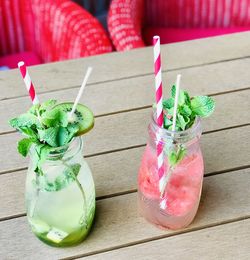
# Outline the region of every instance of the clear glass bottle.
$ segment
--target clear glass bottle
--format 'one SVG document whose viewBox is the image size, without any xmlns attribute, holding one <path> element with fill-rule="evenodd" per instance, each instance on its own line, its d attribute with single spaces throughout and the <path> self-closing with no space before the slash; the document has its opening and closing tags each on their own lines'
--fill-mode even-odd
<svg viewBox="0 0 250 260">
<path fill-rule="evenodd" d="M 91 172 L 82 154 L 82 139 L 79 136 L 66 146 L 55 148 L 54 152 L 50 152 L 44 161 L 41 166 L 41 173 L 33 172 L 37 162 L 37 153 L 35 147 L 31 147 L 30 156 L 31 160 L 29 165 L 26 182 L 26 207 L 28 220 L 31 226 L 32 230 L 38 238 L 49 245 L 61 247 L 74 245 L 83 241 L 89 232 L 94 218 L 95 210 L 95 188 Z"/>
<path fill-rule="evenodd" d="M 179 229 L 188 226 L 192 221 L 197 211 L 199 204 L 202 187 L 204 169 L 203 158 L 199 142 L 202 130 L 199 117 L 190 129 L 183 131 L 173 132 L 157 126 L 153 117 L 148 129 L 149 133 L 149 138 L 141 163 L 138 176 L 138 194 L 139 212 L 150 222 L 162 228 L 175 229 Z M 159 178 L 157 160 L 157 144 L 162 145 L 164 153 L 164 172 L 162 177 Z"/>
</svg>

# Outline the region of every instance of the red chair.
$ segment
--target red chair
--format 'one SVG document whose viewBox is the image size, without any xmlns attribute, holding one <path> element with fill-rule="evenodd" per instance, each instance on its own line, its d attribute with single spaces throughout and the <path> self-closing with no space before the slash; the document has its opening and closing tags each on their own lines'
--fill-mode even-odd
<svg viewBox="0 0 250 260">
<path fill-rule="evenodd" d="M 113 0 L 110 7 L 108 18 L 108 26 L 111 38 L 117 51 L 121 51 L 151 45 L 153 35 L 159 35 L 161 38 L 161 43 L 169 43 L 194 39 L 213 36 L 237 32 L 250 30 L 250 0 L 159 0 Z"/>
<path fill-rule="evenodd" d="M 0 57 L 0 66 L 6 65 L 12 68 L 16 67 L 17 60 L 23 59 L 30 65 L 82 57 L 104 53 L 112 51 L 112 47 L 109 39 L 99 22 L 85 10 L 76 4 L 68 0 L 0 0 Z"/>
</svg>

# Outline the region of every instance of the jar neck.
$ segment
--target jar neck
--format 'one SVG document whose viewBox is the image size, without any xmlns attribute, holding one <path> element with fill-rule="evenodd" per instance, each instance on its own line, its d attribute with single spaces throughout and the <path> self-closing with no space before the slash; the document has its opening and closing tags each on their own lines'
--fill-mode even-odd
<svg viewBox="0 0 250 260">
<path fill-rule="evenodd" d="M 81 137 L 77 137 L 73 139 L 72 140 L 72 141 L 64 146 L 52 148 L 47 156 L 46 155 L 46 160 L 50 161 L 54 161 L 62 159 L 64 160 L 68 160 L 75 156 L 81 152 L 83 147 L 82 139 Z M 34 153 L 38 154 L 36 148 L 36 146 L 35 146 L 30 150 L 30 154 L 31 158 L 33 157 L 33 153 Z"/>
<path fill-rule="evenodd" d="M 182 131 L 174 131 L 168 130 L 164 128 L 159 127 L 156 122 L 155 119 L 154 115 L 152 115 L 152 119 L 150 124 L 149 125 L 148 130 L 150 138 L 151 139 L 156 142 L 159 142 L 159 139 L 161 143 L 169 143 L 170 141 L 176 143 L 189 145 L 187 144 L 192 143 L 195 141 L 197 141 L 200 139 L 202 131 L 201 124 L 201 119 L 198 117 L 196 117 L 195 121 L 192 126 L 192 127 L 186 130 Z"/>
</svg>

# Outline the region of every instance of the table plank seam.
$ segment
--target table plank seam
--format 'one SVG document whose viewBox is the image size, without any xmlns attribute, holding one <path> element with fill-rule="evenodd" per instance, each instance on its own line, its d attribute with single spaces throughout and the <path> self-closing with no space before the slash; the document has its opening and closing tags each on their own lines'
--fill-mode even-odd
<svg viewBox="0 0 250 260">
<path fill-rule="evenodd" d="M 131 149 L 138 148 L 145 146 L 146 146 L 146 143 L 143 144 L 142 144 L 131 146 L 125 147 L 123 148 L 115 149 L 98 153 L 95 153 L 88 155 L 83 156 L 86 158 L 89 158 L 102 155 L 104 154 L 108 154 L 116 152 L 118 152 Z M 248 124 L 244 124 L 232 126 L 218 129 L 207 131 L 205 131 L 201 134 L 204 135 L 209 134 L 217 132 L 225 131 L 226 130 L 230 130 L 232 129 L 245 127 L 250 126 L 250 123 L 246 123 Z"/>
<path fill-rule="evenodd" d="M 119 110 L 114 112 L 107 113 L 95 115 L 95 118 L 98 118 L 113 115 L 124 113 L 128 112 L 141 110 L 150 108 L 152 107 L 152 103 L 151 105 L 147 105 L 130 109 Z M 250 87 L 246 87 L 242 88 L 233 90 L 226 91 L 213 93 L 211 94 L 207 94 L 207 96 L 214 97 L 212 96 L 217 96 L 229 94 L 237 92 L 248 91 L 250 90 Z M 1 136 L 1 132 L 0 134 Z"/>
<path fill-rule="evenodd" d="M 109 248 L 98 250 L 83 254 L 79 254 L 74 256 L 63 258 L 58 258 L 61 260 L 72 260 L 93 255 L 97 255 L 98 254 L 112 251 L 117 250 L 124 248 L 142 244 L 154 241 L 163 239 L 180 235 L 198 231 L 211 228 L 238 222 L 246 220 L 250 218 L 250 215 L 246 215 L 248 216 L 240 217 L 236 218 L 219 222 L 215 224 L 213 223 L 205 225 L 199 227 L 189 228 L 183 229 L 185 230 L 178 231 L 175 233 L 164 235 L 162 235 L 156 236 L 152 238 L 144 239 L 133 242 L 132 242 L 117 246 L 114 246 Z"/>
<path fill-rule="evenodd" d="M 113 198 L 130 194 L 138 192 L 137 191 L 137 189 L 131 189 L 125 191 L 113 193 L 111 194 L 99 196 L 96 197 L 96 201 L 100 201 Z M 248 169 L 250 168 L 250 165 L 246 165 L 241 167 L 230 168 L 225 170 L 212 172 L 210 173 L 206 173 L 204 174 L 204 178 L 208 178 L 212 176 L 224 174 L 230 173 L 234 171 L 236 171 L 236 172 L 241 170 Z M 6 221 L 19 218 L 21 217 L 25 217 L 26 215 L 26 213 L 19 213 L 21 214 L 17 214 L 4 217 L 0 218 L 0 223 Z"/>
<path fill-rule="evenodd" d="M 90 158 L 107 154 L 110 154 L 123 151 L 139 148 L 146 146 L 146 143 L 142 143 L 144 144 L 141 144 L 125 147 L 117 149 L 114 149 L 97 153 L 95 153 L 84 155 L 84 158 Z M 247 124 L 244 124 L 233 126 L 217 129 L 209 131 L 205 131 L 201 134 L 203 135 L 210 134 L 218 132 L 220 132 L 232 129 L 241 128 L 245 127 L 250 126 L 250 123 L 245 123 Z M 29 167 L 23 167 L 19 168 L 9 170 L 1 171 L 0 170 L 0 175 L 6 174 L 10 174 L 11 172 L 15 172 L 23 170 L 25 170 Z"/>
<path fill-rule="evenodd" d="M 95 118 L 100 118 L 108 116 L 111 116 L 119 114 L 127 113 L 131 112 L 138 111 L 151 108 L 153 106 L 151 105 L 146 105 L 144 106 L 137 107 L 130 109 L 125 109 L 112 112 L 108 113 L 101 114 L 95 115 Z M 209 94 L 208 96 L 217 96 L 229 94 L 239 92 L 249 91 L 250 89 L 250 87 L 245 87 L 240 89 L 232 90 L 221 92 Z M 14 133 L 18 132 L 15 130 L 12 130 L 8 131 L 0 132 L 0 136 L 3 135 L 5 135 Z"/>
<path fill-rule="evenodd" d="M 189 66 L 185 66 L 171 69 L 168 69 L 162 70 L 162 73 L 164 73 L 176 71 L 186 69 L 196 68 L 201 67 L 223 63 L 239 60 L 248 59 L 250 58 L 250 56 L 243 56 L 245 57 L 240 57 L 236 58 L 228 59 L 212 62 L 198 64 Z M 112 82 L 116 82 L 125 80 L 132 79 L 154 75 L 153 70 L 152 73 L 147 73 L 131 76 L 123 77 L 115 79 L 110 80 L 106 80 L 92 83 L 87 84 L 88 88 L 90 86 L 103 84 Z M 76 89 L 79 88 L 79 85 L 75 85 L 77 86 L 72 86 L 70 87 L 53 90 L 37 92 L 39 94 L 53 93 L 55 92 L 72 89 Z M 16 99 L 23 97 L 25 97 L 28 95 L 18 95 L 20 96 L 16 96 L 8 98 L 0 98 L 0 101 Z"/>
</svg>

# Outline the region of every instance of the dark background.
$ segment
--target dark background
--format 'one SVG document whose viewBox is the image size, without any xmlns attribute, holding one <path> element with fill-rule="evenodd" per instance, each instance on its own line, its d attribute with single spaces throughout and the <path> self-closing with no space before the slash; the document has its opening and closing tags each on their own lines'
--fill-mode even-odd
<svg viewBox="0 0 250 260">
<path fill-rule="evenodd" d="M 75 0 L 73 1 L 82 6 L 87 10 L 101 22 L 106 29 L 107 29 L 106 17 L 111 0 Z"/>
</svg>

